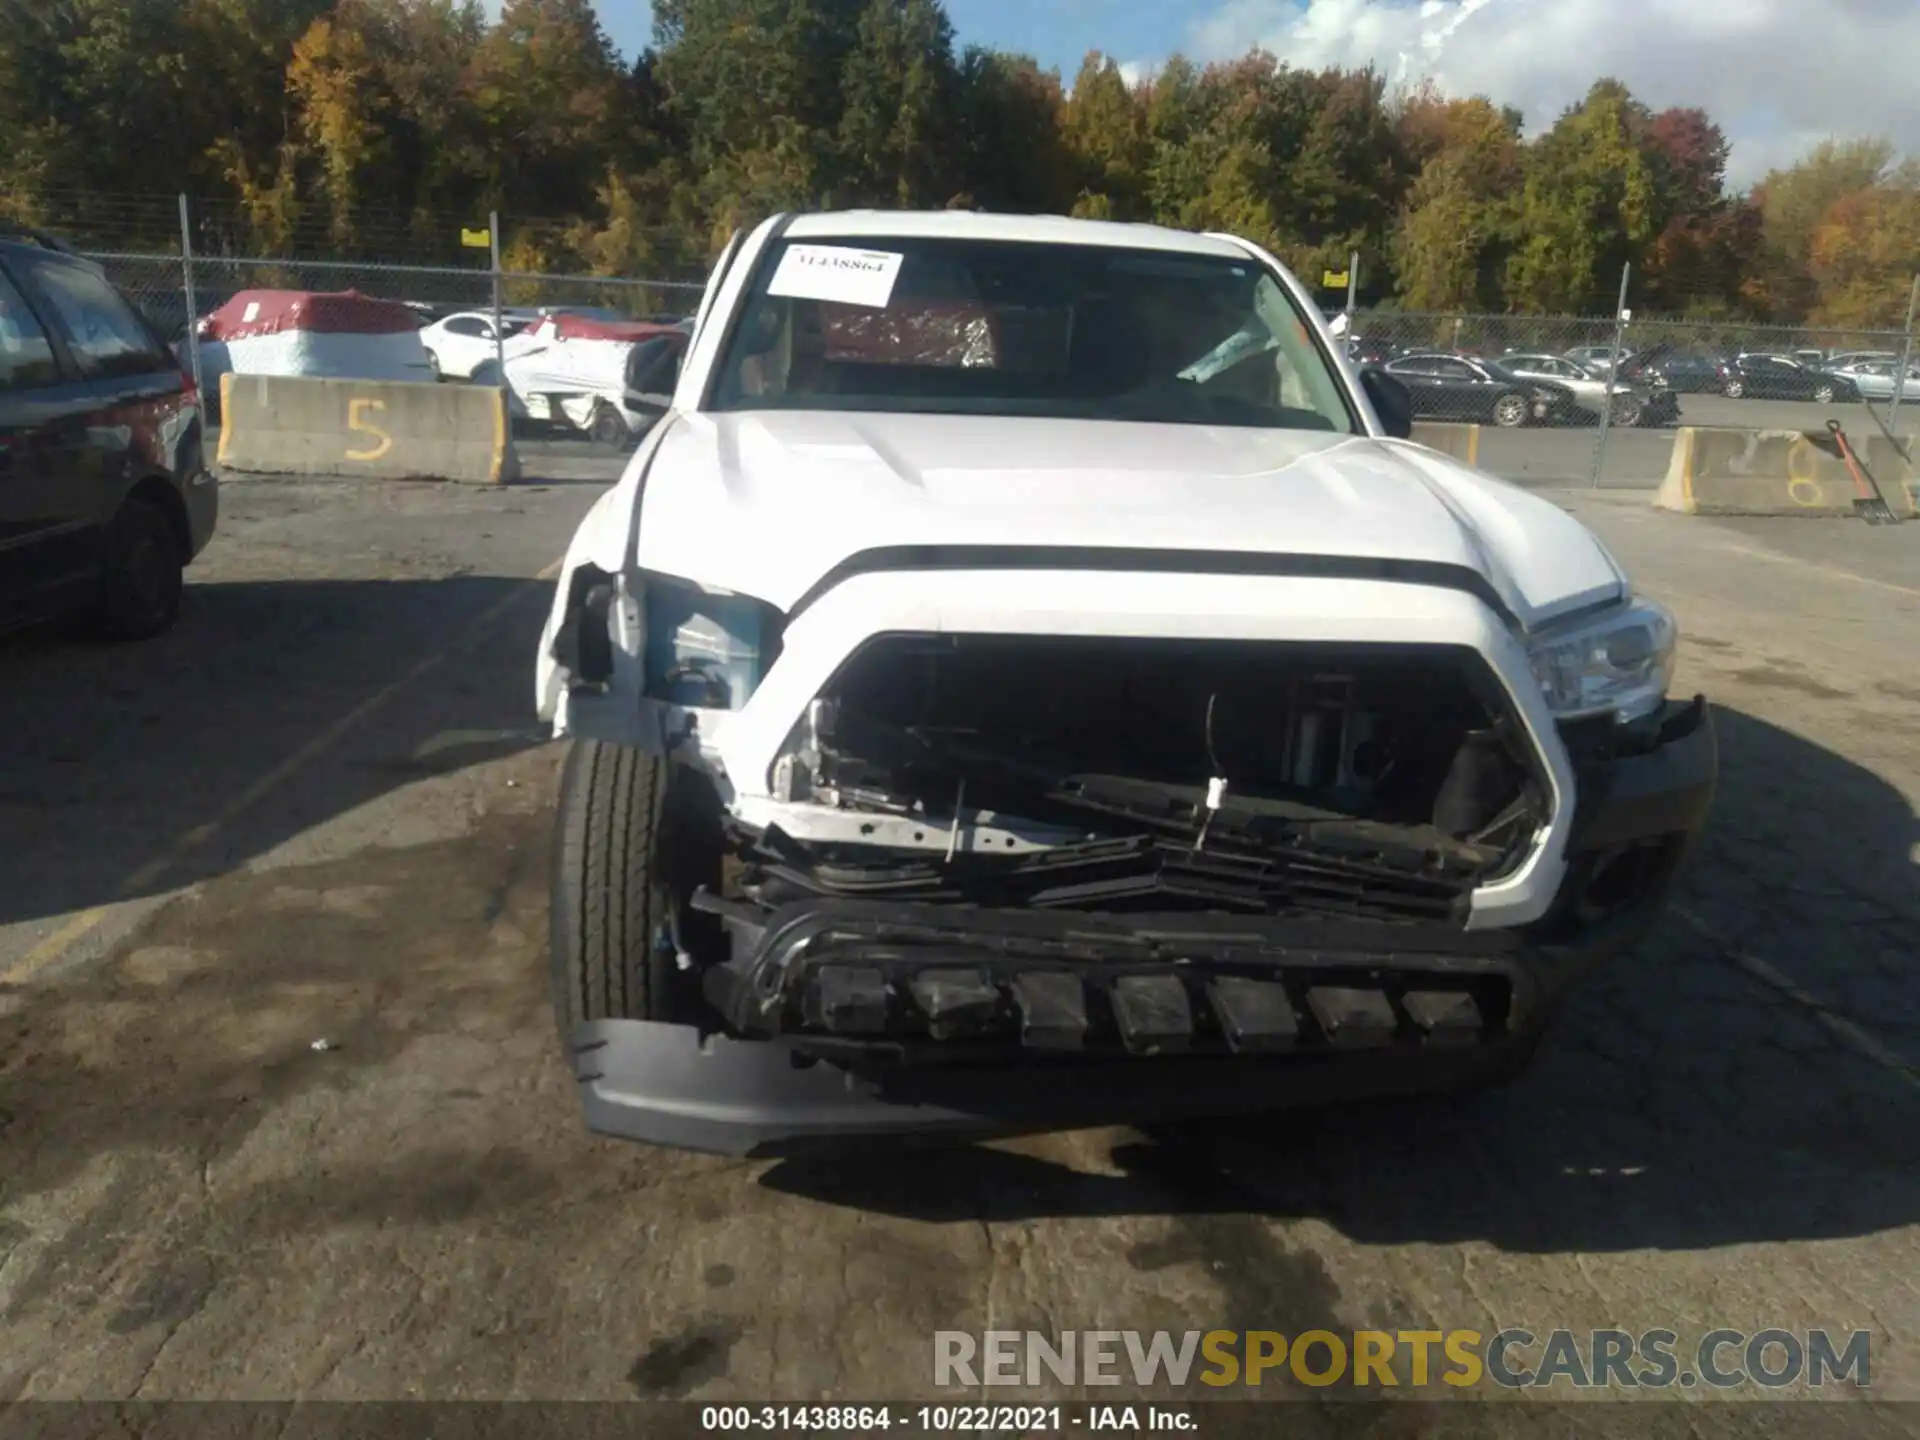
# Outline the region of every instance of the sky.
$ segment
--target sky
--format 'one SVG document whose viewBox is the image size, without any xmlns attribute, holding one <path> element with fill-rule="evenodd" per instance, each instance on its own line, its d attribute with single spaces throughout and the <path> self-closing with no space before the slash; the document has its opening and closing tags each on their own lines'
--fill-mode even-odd
<svg viewBox="0 0 1920 1440">
<path fill-rule="evenodd" d="M 1099 48 L 1139 74 L 1178 52 L 1200 61 L 1235 57 L 1257 44 L 1299 67 L 1378 65 L 1393 81 L 1432 77 L 1447 94 L 1481 94 L 1523 110 L 1531 133 L 1543 128 L 1602 75 L 1613 75 L 1650 106 L 1699 105 L 1723 127 L 1733 144 L 1729 179 L 1741 188 L 1829 137 L 1883 136 L 1905 153 L 1920 154 L 1920 4 L 1913 0 L 1156 0 L 945 0 L 960 41 L 1027 53 L 1071 78 L 1087 49 Z M 651 14 L 645 0 L 597 0 L 606 30 L 625 54 L 636 55 L 651 39 Z"/>
</svg>

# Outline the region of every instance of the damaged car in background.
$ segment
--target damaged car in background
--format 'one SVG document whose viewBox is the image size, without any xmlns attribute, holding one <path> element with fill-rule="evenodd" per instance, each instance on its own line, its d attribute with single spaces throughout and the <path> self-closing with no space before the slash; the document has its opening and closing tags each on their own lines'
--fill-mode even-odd
<svg viewBox="0 0 1920 1440">
<path fill-rule="evenodd" d="M 845 1138 L 1151 1122 L 1484 1085 L 1518 1074 L 1581 974 L 1646 931 L 1710 808 L 1718 758 L 1706 702 L 1668 698 L 1677 627 L 1581 525 L 1558 507 L 1413 443 L 1405 388 L 1379 371 L 1355 372 L 1297 280 L 1261 248 L 1234 237 L 1056 218 L 855 212 L 778 217 L 734 238 L 710 278 L 668 410 L 573 538 L 536 660 L 540 712 L 571 745 L 562 780 L 552 884 L 554 1006 L 592 1130 L 642 1141 L 732 1153 L 773 1153 Z"/>
</svg>

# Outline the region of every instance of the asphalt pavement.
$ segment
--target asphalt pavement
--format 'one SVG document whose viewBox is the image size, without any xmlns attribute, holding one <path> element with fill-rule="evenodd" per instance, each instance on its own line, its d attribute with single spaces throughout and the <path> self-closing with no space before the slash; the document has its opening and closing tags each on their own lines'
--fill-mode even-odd
<svg viewBox="0 0 1920 1440">
<path fill-rule="evenodd" d="M 1648 946 L 1595 978 L 1529 1077 L 1507 1093 L 1149 1135 L 1102 1131 L 823 1164 L 726 1161 L 588 1139 L 552 1027 L 544 971 L 548 840 L 559 751 L 532 716 L 532 656 L 556 558 L 602 484 L 564 478 L 578 452 L 550 452 L 509 489 L 246 480 L 225 487 L 221 532 L 194 571 L 183 625 L 161 641 L 115 649 L 39 632 L 0 650 L 0 1296 L 0 1398 L 935 1398 L 930 1337 L 939 1329 L 1479 1328 L 1872 1329 L 1872 1393 L 1920 1400 L 1920 887 L 1915 884 L 1920 694 L 1911 656 L 1920 610 L 1919 530 L 1833 521 L 1716 522 L 1654 513 L 1643 495 L 1554 491 L 1684 623 L 1679 691 L 1704 690 L 1718 707 L 1724 771 L 1715 817 L 1677 905 Z"/>
</svg>

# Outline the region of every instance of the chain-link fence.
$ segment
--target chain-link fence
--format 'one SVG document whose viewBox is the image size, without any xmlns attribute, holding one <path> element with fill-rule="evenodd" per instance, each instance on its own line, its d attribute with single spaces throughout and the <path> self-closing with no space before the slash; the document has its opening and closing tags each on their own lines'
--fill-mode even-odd
<svg viewBox="0 0 1920 1440">
<path fill-rule="evenodd" d="M 1513 480 L 1641 486 L 1665 475 L 1675 426 L 1820 430 L 1833 417 L 1866 433 L 1899 423 L 1920 395 L 1920 337 L 1916 337 L 1912 301 L 1920 295 L 1920 278 L 1890 281 L 1871 306 L 1895 323 L 1766 325 L 1729 318 L 1704 319 L 1636 314 L 1628 282 L 1619 316 L 1551 316 L 1359 310 L 1342 320 L 1355 362 L 1383 366 L 1404 382 L 1422 419 L 1485 425 L 1476 453 L 1479 465 Z"/>
<path fill-rule="evenodd" d="M 428 320 L 464 311 L 491 313 L 494 301 L 494 275 L 490 270 L 305 260 L 195 257 L 190 264 L 179 255 L 93 252 L 115 284 L 134 300 L 167 339 L 183 339 L 189 318 L 188 279 L 191 273 L 193 312 L 203 317 L 243 290 L 274 289 L 357 292 L 414 306 Z M 503 271 L 500 276 L 500 306 L 511 313 L 561 309 L 595 314 L 607 319 L 676 320 L 693 313 L 702 287 L 696 283 L 598 276 L 546 275 Z"/>
<path fill-rule="evenodd" d="M 1645 484 L 1665 473 L 1675 425 L 1818 430 L 1832 417 L 1867 430 L 1906 421 L 1920 397 L 1920 344 L 1915 344 L 1913 303 L 1920 285 L 1892 275 L 1862 289 L 1857 324 L 1766 325 L 1737 318 L 1635 314 L 1631 273 L 1622 277 L 1619 316 L 1428 313 L 1387 309 L 1361 310 L 1344 317 L 1355 360 L 1385 366 L 1406 381 L 1420 417 L 1486 426 L 1476 452 L 1481 467 L 1520 481 Z M 174 246 L 94 252 L 169 339 L 182 340 L 191 324 L 243 289 L 351 290 L 411 304 L 429 320 L 465 310 L 522 318 L 544 309 L 587 311 L 605 318 L 661 320 L 683 318 L 696 308 L 702 285 L 693 279 L 494 271 L 495 234 L 461 229 L 448 249 L 441 220 L 429 227 L 439 254 L 464 263 L 398 264 L 359 258 L 275 258 L 234 256 L 216 212 L 178 202 Z M 421 254 L 417 245 L 395 229 L 396 254 Z M 142 214 L 141 237 L 155 236 L 162 216 Z M 309 234 L 295 249 L 325 246 Z M 1699 304 L 1726 307 L 1717 297 L 1701 296 Z"/>
</svg>

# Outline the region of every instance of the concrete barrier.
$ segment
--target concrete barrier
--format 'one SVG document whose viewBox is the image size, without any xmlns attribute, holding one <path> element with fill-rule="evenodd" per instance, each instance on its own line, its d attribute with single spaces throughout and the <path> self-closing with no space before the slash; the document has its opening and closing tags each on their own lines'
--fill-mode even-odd
<svg viewBox="0 0 1920 1440">
<path fill-rule="evenodd" d="M 1415 421 L 1410 438 L 1413 442 L 1441 452 L 1470 466 L 1477 465 L 1481 426 L 1474 424 L 1428 421 Z"/>
<path fill-rule="evenodd" d="M 502 388 L 470 385 L 229 374 L 221 376 L 222 421 L 216 463 L 221 468 L 245 472 L 394 479 L 429 479 L 492 485 L 518 478 L 518 460 L 512 444 L 506 393 Z"/>
<path fill-rule="evenodd" d="M 1668 472 L 1653 501 L 1658 508 L 1686 514 L 1827 517 L 1851 517 L 1858 491 L 1831 435 L 1827 431 L 1759 430 L 1682 427 L 1676 431 Z M 1895 514 L 1910 518 L 1916 515 L 1913 466 L 1877 429 L 1864 434 L 1850 425 L 1847 437 Z"/>
</svg>

